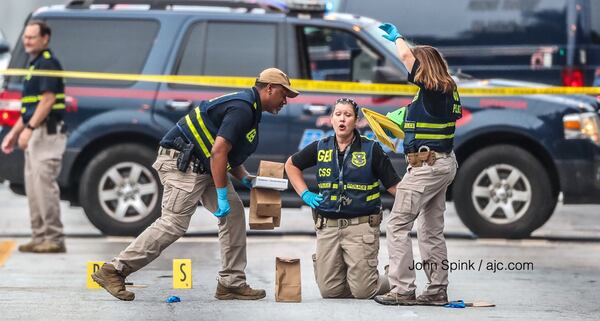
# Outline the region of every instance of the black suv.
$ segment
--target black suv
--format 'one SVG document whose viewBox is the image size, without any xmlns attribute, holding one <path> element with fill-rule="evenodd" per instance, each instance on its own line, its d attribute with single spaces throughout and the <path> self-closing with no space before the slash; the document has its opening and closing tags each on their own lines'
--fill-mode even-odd
<svg viewBox="0 0 600 321">
<path fill-rule="evenodd" d="M 264 68 L 274 66 L 286 71 L 294 79 L 375 83 L 406 83 L 407 72 L 397 58 L 392 44 L 381 37 L 379 22 L 369 18 L 338 14 L 325 15 L 312 11 L 287 9 L 257 2 L 181 0 L 163 1 L 98 0 L 94 1 L 74 1 L 65 6 L 52 6 L 33 13 L 31 18 L 45 20 L 53 29 L 51 47 L 66 70 L 155 75 L 198 75 L 254 77 Z M 456 151 L 461 167 L 449 196 L 465 224 L 480 236 L 523 237 L 543 224 L 551 216 L 561 191 L 565 203 L 600 202 L 600 147 L 598 105 L 594 98 L 583 96 L 540 96 L 466 97 L 462 98 L 464 115 L 457 125 Z M 67 78 L 66 82 L 68 141 L 59 182 L 63 198 L 81 206 L 93 224 L 108 235 L 136 235 L 160 214 L 161 187 L 151 165 L 155 159 L 158 140 L 185 113 L 200 101 L 233 91 L 229 88 L 147 82 Z M 259 149 L 245 165 L 254 172 L 260 159 L 283 162 L 301 147 L 332 132 L 329 115 L 331 104 L 345 93 L 307 88 L 277 116 L 265 114 L 262 119 Z M 9 76 L 0 95 L 0 125 L 9 127 L 18 119 L 21 78 Z M 0 178 L 8 180 L 13 191 L 23 193 L 23 155 L 16 152 L 10 155 L 0 155 Z M 358 94 L 352 94 L 359 104 L 385 114 L 409 103 L 413 97 Z M 507 81 L 456 78 L 460 87 L 484 87 L 515 86 Z M 12 54 L 10 68 L 23 68 L 29 59 L 18 43 Z M 396 168 L 403 174 L 405 165 L 401 147 L 390 156 Z M 285 206 L 301 206 L 301 200 L 292 192 L 283 197 Z M 363 119 L 358 125 L 364 135 L 373 136 Z M 313 170 L 306 176 L 310 185 L 316 187 Z M 389 197 L 384 200 L 388 207 L 392 201 Z"/>
</svg>

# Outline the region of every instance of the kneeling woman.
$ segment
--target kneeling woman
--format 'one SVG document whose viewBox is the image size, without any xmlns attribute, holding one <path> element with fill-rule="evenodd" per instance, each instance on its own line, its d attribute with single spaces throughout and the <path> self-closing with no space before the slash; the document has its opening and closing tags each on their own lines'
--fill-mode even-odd
<svg viewBox="0 0 600 321">
<path fill-rule="evenodd" d="M 395 195 L 397 185 L 400 180 L 389 159 L 379 144 L 374 141 L 361 136 L 355 128 L 358 118 L 358 107 L 353 100 L 344 98 L 336 100 L 330 120 L 336 134 L 312 143 L 288 159 L 285 165 L 287 175 L 295 190 L 307 205 L 313 208 L 317 239 L 316 253 L 313 257 L 316 280 L 323 298 L 371 298 L 379 293 L 384 293 L 389 290 L 387 276 L 380 278 L 377 270 L 380 232 L 379 226 L 382 219 L 379 180 L 390 194 Z M 301 171 L 317 165 L 317 179 L 320 194 L 309 192 Z"/>
</svg>

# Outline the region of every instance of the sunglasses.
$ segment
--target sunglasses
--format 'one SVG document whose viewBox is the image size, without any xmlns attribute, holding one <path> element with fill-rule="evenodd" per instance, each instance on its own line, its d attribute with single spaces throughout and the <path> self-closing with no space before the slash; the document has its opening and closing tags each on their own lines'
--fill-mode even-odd
<svg viewBox="0 0 600 321">
<path fill-rule="evenodd" d="M 348 104 L 352 105 L 356 115 L 358 116 L 358 105 L 353 99 L 347 98 L 340 98 L 336 100 L 335 104 Z"/>
</svg>

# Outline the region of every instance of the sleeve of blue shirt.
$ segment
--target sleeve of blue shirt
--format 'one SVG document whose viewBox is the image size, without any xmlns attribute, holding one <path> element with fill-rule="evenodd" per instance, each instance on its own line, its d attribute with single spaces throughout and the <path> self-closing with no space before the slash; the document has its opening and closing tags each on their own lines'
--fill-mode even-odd
<svg viewBox="0 0 600 321">
<path fill-rule="evenodd" d="M 63 82 L 62 78 L 58 77 L 39 77 L 39 84 L 40 93 L 48 92 L 57 93 L 62 93 L 64 89 L 63 88 Z M 37 69 L 42 70 L 63 70 L 54 60 L 50 59 L 43 59 L 42 59 L 37 68 Z"/>
<path fill-rule="evenodd" d="M 227 109 L 224 116 L 218 131 L 217 136 L 221 136 L 234 145 L 238 142 L 240 138 L 245 136 L 245 135 L 251 128 L 253 124 L 253 113 L 249 106 L 239 104 L 235 104 L 226 107 Z"/>
</svg>

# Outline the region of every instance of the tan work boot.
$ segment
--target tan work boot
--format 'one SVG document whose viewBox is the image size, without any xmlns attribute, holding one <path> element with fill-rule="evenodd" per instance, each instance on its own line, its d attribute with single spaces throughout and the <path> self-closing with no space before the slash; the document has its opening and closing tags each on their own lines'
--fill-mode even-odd
<svg viewBox="0 0 600 321">
<path fill-rule="evenodd" d="M 418 305 L 441 306 L 442 306 L 448 303 L 447 291 L 446 290 L 442 290 L 435 294 L 422 294 L 418 296 L 416 300 Z"/>
<path fill-rule="evenodd" d="M 393 292 L 389 292 L 383 295 L 379 295 L 375 296 L 374 300 L 378 303 L 385 305 L 415 305 L 416 303 L 415 293 L 413 292 L 406 294 L 400 294 Z"/>
<path fill-rule="evenodd" d="M 32 240 L 27 243 L 20 245 L 19 245 L 18 249 L 20 252 L 29 253 L 33 253 L 34 251 L 34 247 L 41 244 L 41 242 L 35 242 Z"/>
<path fill-rule="evenodd" d="M 108 292 L 115 297 L 121 300 L 128 301 L 134 300 L 135 296 L 133 292 L 126 290 L 125 283 L 125 277 L 111 264 L 105 263 L 99 270 L 92 274 L 92 279 L 105 289 Z"/>
<path fill-rule="evenodd" d="M 247 283 L 239 287 L 226 287 L 222 285 L 218 282 L 215 297 L 220 300 L 235 300 L 233 299 L 242 300 L 256 300 L 264 298 L 266 294 L 265 290 L 261 289 L 252 289 Z"/>
<path fill-rule="evenodd" d="M 64 242 L 58 242 L 45 241 L 33 247 L 32 252 L 39 253 L 64 253 L 66 252 L 66 248 Z"/>
</svg>

